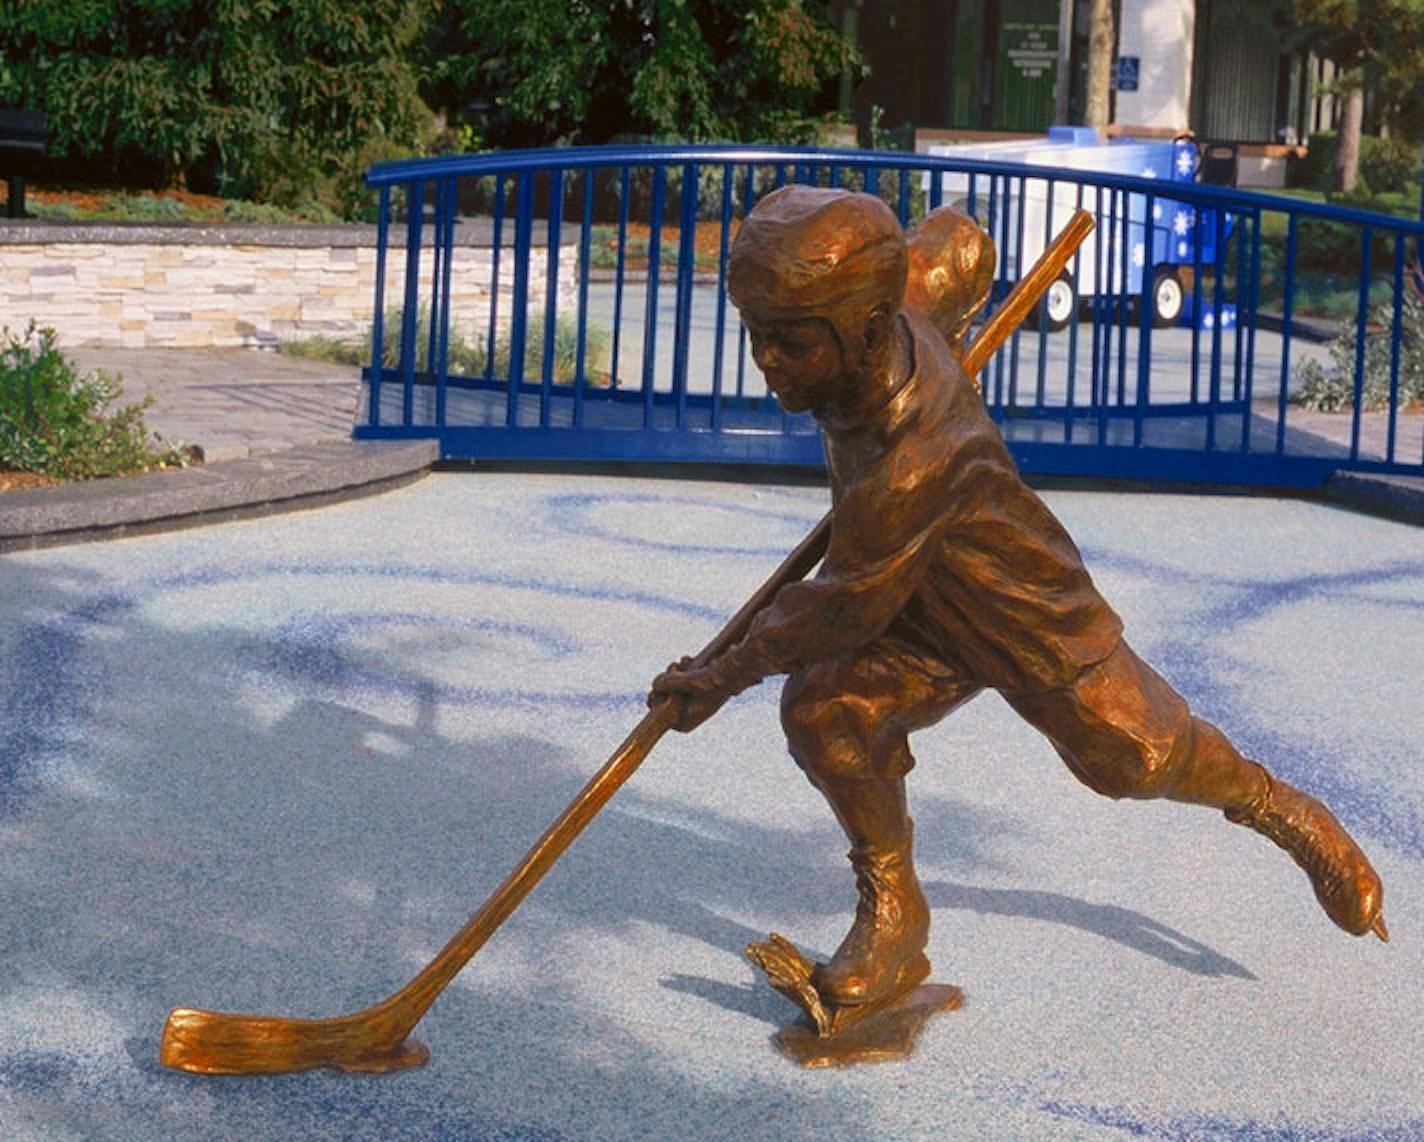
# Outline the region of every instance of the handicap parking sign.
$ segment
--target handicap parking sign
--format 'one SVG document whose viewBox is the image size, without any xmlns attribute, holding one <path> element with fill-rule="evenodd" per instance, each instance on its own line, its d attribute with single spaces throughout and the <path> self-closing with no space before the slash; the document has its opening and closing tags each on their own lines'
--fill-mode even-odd
<svg viewBox="0 0 1424 1142">
<path fill-rule="evenodd" d="M 1138 83 L 1140 67 L 1140 57 L 1130 56 L 1121 56 L 1118 61 L 1116 86 L 1118 91 L 1134 92 L 1138 91 Z"/>
</svg>

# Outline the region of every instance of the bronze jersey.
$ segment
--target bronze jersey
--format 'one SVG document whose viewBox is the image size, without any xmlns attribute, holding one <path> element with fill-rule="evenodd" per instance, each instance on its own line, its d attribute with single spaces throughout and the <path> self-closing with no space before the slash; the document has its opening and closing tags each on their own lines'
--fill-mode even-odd
<svg viewBox="0 0 1424 1142">
<path fill-rule="evenodd" d="M 833 503 L 832 534 L 826 558 L 815 578 L 784 587 L 755 621 L 738 652 L 757 662 L 766 675 L 857 651 L 885 635 L 923 656 L 927 670 L 946 671 L 995 689 L 1030 692 L 1061 688 L 1110 654 L 1122 638 L 1122 622 L 1096 590 L 1069 535 L 1036 494 L 1023 483 L 999 433 L 957 359 L 923 317 L 908 309 L 902 312 L 913 345 L 913 364 L 906 381 L 852 424 L 821 421 Z"/>
</svg>

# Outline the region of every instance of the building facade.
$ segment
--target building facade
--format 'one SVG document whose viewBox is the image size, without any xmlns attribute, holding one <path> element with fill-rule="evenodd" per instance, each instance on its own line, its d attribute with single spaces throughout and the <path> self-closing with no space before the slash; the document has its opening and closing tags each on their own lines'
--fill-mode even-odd
<svg viewBox="0 0 1424 1142">
<path fill-rule="evenodd" d="M 863 141 L 871 131 L 926 133 L 1038 133 L 1055 123 L 1082 123 L 1087 80 L 1089 0 L 833 0 L 831 13 L 858 42 L 871 73 L 844 96 L 842 111 L 854 116 Z M 1283 33 L 1260 0 L 1115 0 L 1116 44 L 1111 122 L 1116 133 L 1168 135 L 1191 132 L 1200 140 L 1237 144 L 1249 178 L 1251 158 L 1273 158 L 1335 122 L 1334 101 L 1318 92 L 1329 65 L 1286 48 Z"/>
</svg>

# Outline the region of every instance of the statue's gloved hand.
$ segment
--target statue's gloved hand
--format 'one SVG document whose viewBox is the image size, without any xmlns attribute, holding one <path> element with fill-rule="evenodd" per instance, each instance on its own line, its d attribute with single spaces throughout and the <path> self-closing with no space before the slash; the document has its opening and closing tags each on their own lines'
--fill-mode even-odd
<svg viewBox="0 0 1424 1142">
<path fill-rule="evenodd" d="M 690 732 L 714 715 L 731 697 L 745 687 L 733 685 L 724 666 L 719 669 L 720 661 L 701 667 L 694 667 L 692 658 L 686 657 L 672 664 L 652 681 L 648 701 L 650 707 L 667 698 L 678 701 L 678 716 L 674 726 L 679 732 Z"/>
</svg>

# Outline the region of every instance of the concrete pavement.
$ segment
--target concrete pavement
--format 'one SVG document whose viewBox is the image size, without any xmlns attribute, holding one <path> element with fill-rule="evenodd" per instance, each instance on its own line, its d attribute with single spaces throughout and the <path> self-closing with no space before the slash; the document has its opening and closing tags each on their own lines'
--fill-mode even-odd
<svg viewBox="0 0 1424 1142">
<path fill-rule="evenodd" d="M 0 1137 L 30 1140 L 530 1140 L 1240 1139 L 1397 1140 L 1424 1136 L 1424 773 L 1418 763 L 1423 562 L 1418 528 L 1297 500 L 1054 490 L 1046 493 L 1141 652 L 1245 749 L 1332 804 L 1384 876 L 1391 944 L 1344 936 L 1321 915 L 1303 873 L 1268 842 L 1199 807 L 1104 800 L 1075 783 L 1047 743 L 990 694 L 914 738 L 920 764 L 909 779 L 921 868 L 932 907 L 935 978 L 964 988 L 966 1005 L 931 1025 L 908 1063 L 806 1074 L 776 1055 L 768 1039 L 793 1012 L 742 960 L 743 945 L 776 929 L 820 956 L 834 948 L 856 904 L 839 830 L 783 751 L 774 683 L 749 690 L 694 735 L 671 735 L 434 1006 L 418 1031 L 434 1052 L 426 1068 L 378 1078 L 322 1072 L 259 1078 L 204 1078 L 163 1071 L 155 1054 L 165 1013 L 176 1004 L 310 1017 L 363 1008 L 408 980 L 488 895 L 641 716 L 643 688 L 657 668 L 705 642 L 825 509 L 823 489 L 483 472 L 438 474 L 385 495 L 259 520 L 0 557 Z"/>
<path fill-rule="evenodd" d="M 153 399 L 154 405 L 146 415 L 148 424 L 170 442 L 201 445 L 207 464 L 245 458 L 298 446 L 348 440 L 356 418 L 359 389 L 359 368 L 254 349 L 127 349 L 65 346 L 62 351 L 83 371 L 101 370 L 123 377 L 124 403 Z"/>
</svg>

